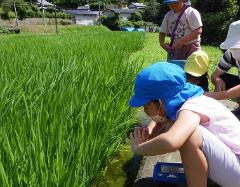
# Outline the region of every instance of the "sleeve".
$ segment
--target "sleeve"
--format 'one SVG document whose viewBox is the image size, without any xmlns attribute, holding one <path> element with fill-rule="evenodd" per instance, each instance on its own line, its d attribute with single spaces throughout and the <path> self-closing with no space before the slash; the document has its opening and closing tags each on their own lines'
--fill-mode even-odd
<svg viewBox="0 0 240 187">
<path fill-rule="evenodd" d="M 195 9 L 192 8 L 189 12 L 188 16 L 187 14 L 187 19 L 191 29 L 194 30 L 198 29 L 198 28 L 203 26 L 200 13 Z"/>
<path fill-rule="evenodd" d="M 233 58 L 232 57 L 230 50 L 228 49 L 224 54 L 219 63 L 217 68 L 222 71 L 224 72 L 228 71 L 231 67 L 235 66 L 236 62 L 237 61 Z"/>
<path fill-rule="evenodd" d="M 191 99 L 183 104 L 179 110 L 178 109 L 177 116 L 179 112 L 183 110 L 191 110 L 191 111 L 205 115 L 209 117 L 210 121 L 213 121 L 214 117 L 213 116 L 211 111 L 210 113 L 210 109 L 209 111 L 207 106 L 212 102 L 207 100 L 206 100 L 205 96 L 200 96 L 199 98 L 195 98 Z M 207 105 L 206 103 L 207 101 Z"/>
<path fill-rule="evenodd" d="M 169 34 L 168 27 L 168 15 L 170 13 L 165 14 L 164 18 L 160 27 L 160 32 L 162 33 Z"/>
</svg>

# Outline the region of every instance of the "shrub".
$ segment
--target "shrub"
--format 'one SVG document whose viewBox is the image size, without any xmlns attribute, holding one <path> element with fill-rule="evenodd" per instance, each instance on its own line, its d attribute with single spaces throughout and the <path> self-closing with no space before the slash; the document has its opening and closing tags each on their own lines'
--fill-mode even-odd
<svg viewBox="0 0 240 187">
<path fill-rule="evenodd" d="M 26 12 L 26 17 L 35 17 L 36 15 L 36 13 L 31 9 L 27 9 Z"/>
<path fill-rule="evenodd" d="M 0 34 L 9 34 L 10 32 L 7 28 L 3 27 L 0 26 Z"/>
<path fill-rule="evenodd" d="M 143 18 L 143 14 L 142 16 L 143 12 L 142 10 L 137 10 L 137 11 L 133 13 L 129 19 L 129 21 L 141 21 Z"/>
<path fill-rule="evenodd" d="M 45 12 L 45 17 L 50 18 L 54 17 L 53 16 L 53 14 L 48 12 Z"/>
<path fill-rule="evenodd" d="M 95 11 L 99 10 L 99 4 L 100 2 L 100 10 L 103 10 L 104 8 L 104 4 L 101 0 L 99 3 L 98 2 L 94 2 L 90 3 L 90 6 L 91 10 L 97 10 Z"/>
<path fill-rule="evenodd" d="M 143 13 L 143 20 L 147 22 L 154 22 L 152 23 L 160 25 L 164 16 L 169 9 L 166 4 L 162 4 L 157 2 L 154 0 L 150 0 L 147 5 Z"/>
<path fill-rule="evenodd" d="M 60 24 L 63 25 L 71 25 L 72 23 L 72 21 L 71 20 L 67 20 L 63 19 L 65 20 L 60 20 Z"/>
<path fill-rule="evenodd" d="M 0 27 L 0 35 L 2 33 L 9 34 L 14 33 L 18 33 L 16 34 L 20 33 L 20 28 L 16 27 Z"/>
<path fill-rule="evenodd" d="M 10 11 L 6 14 L 8 14 L 8 19 L 15 18 L 15 13 L 12 11 Z"/>
<path fill-rule="evenodd" d="M 33 9 L 32 10 L 32 6 L 29 6 L 31 5 L 27 3 L 23 0 L 19 0 L 17 1 L 16 2 L 16 7 L 18 15 L 19 20 L 20 19 L 23 19 L 29 17 L 34 17 L 36 15 Z"/>
<path fill-rule="evenodd" d="M 134 24 L 130 21 L 122 21 L 121 19 L 120 23 L 120 27 L 134 27 Z"/>
<path fill-rule="evenodd" d="M 39 12 L 40 11 L 38 6 L 34 4 L 30 4 L 31 9 L 35 12 Z"/>
<path fill-rule="evenodd" d="M 115 13 L 114 16 L 110 17 L 102 16 L 101 19 L 101 23 L 105 26 L 109 28 L 111 30 L 119 30 L 120 28 L 120 21 L 119 14 L 117 13 Z"/>
<path fill-rule="evenodd" d="M 55 12 L 55 9 L 52 7 L 47 7 L 46 12 L 53 13 Z"/>
<path fill-rule="evenodd" d="M 134 23 L 133 21 L 134 28 L 139 28 L 143 26 L 144 25 L 143 21 L 135 21 Z"/>
<path fill-rule="evenodd" d="M 20 28 L 16 27 L 13 27 L 8 30 L 12 33 L 16 33 L 19 34 L 20 32 Z"/>
</svg>

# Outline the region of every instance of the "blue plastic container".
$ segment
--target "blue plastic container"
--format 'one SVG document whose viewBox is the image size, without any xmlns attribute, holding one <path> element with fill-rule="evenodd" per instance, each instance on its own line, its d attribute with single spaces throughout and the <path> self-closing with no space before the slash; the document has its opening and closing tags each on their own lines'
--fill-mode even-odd
<svg viewBox="0 0 240 187">
<path fill-rule="evenodd" d="M 186 185 L 186 180 L 183 168 L 182 163 L 171 163 L 161 162 L 157 162 L 154 167 L 153 178 L 155 181 L 162 182 L 168 182 L 177 184 L 182 185 Z"/>
<path fill-rule="evenodd" d="M 169 63 L 175 64 L 179 66 L 183 69 L 184 69 L 184 66 L 186 62 L 186 60 L 170 60 Z"/>
</svg>

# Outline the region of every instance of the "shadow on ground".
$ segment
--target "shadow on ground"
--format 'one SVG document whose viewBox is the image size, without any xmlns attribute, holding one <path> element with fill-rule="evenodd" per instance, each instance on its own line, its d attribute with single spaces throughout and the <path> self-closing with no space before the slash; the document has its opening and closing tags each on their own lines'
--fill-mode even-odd
<svg viewBox="0 0 240 187">
<path fill-rule="evenodd" d="M 126 174 L 127 177 L 124 184 L 124 187 L 130 187 L 134 186 L 134 183 L 138 173 L 140 166 L 142 158 L 142 157 L 143 156 L 135 155 L 123 165 L 122 169 Z"/>
</svg>

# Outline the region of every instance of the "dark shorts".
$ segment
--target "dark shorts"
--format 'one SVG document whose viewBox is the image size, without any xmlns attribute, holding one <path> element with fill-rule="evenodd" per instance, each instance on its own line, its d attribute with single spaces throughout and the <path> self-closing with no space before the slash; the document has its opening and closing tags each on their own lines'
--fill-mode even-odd
<svg viewBox="0 0 240 187">
<path fill-rule="evenodd" d="M 226 89 L 229 89 L 240 84 L 240 80 L 239 80 L 238 76 L 227 73 L 225 73 L 220 76 L 223 81 L 224 81 L 226 85 Z"/>
</svg>

